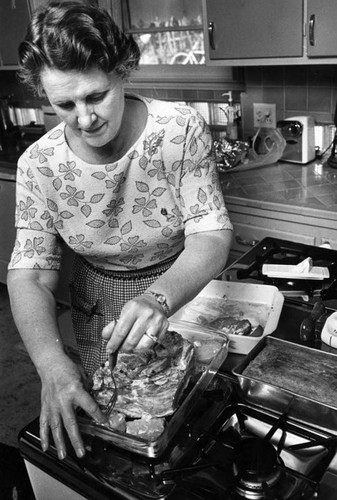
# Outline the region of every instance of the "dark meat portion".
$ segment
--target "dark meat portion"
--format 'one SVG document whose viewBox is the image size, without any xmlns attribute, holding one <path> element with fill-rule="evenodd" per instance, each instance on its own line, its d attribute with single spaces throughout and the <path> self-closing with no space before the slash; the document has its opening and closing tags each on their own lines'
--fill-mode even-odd
<svg viewBox="0 0 337 500">
<path fill-rule="evenodd" d="M 228 317 L 220 317 L 208 322 L 208 326 L 222 331 L 227 334 L 242 335 L 246 336 L 250 334 L 252 330 L 252 326 L 249 320 L 245 319 L 242 319 L 234 317 L 226 316 Z"/>
</svg>

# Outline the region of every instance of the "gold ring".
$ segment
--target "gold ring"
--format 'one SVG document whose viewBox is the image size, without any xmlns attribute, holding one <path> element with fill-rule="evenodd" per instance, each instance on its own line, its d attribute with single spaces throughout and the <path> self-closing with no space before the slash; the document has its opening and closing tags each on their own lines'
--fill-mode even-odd
<svg viewBox="0 0 337 500">
<path fill-rule="evenodd" d="M 145 332 L 144 335 L 148 337 L 149 339 L 155 343 L 157 343 L 158 340 L 157 337 L 149 333 Z"/>
</svg>

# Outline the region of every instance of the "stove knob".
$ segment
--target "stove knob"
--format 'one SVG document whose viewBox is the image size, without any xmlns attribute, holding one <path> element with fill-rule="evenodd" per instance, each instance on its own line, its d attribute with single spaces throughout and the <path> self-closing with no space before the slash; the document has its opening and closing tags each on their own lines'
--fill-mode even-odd
<svg viewBox="0 0 337 500">
<path fill-rule="evenodd" d="M 312 343 L 315 341 L 315 321 L 311 316 L 307 316 L 302 322 L 300 328 L 300 338 L 301 342 L 305 344 Z"/>
</svg>

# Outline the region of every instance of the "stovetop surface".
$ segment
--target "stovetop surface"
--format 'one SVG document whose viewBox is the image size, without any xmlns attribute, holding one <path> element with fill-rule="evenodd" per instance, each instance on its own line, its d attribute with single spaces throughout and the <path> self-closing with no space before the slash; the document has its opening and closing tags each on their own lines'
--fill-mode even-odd
<svg viewBox="0 0 337 500">
<path fill-rule="evenodd" d="M 241 400 L 239 388 L 229 377 L 217 375 L 212 386 L 204 396 L 194 417 L 181 432 L 173 446 L 160 458 L 137 457 L 91 436 L 84 436 L 87 453 L 83 459 L 76 458 L 69 447 L 69 456 L 63 461 L 58 460 L 56 451 L 52 446 L 47 453 L 41 453 L 38 435 L 38 420 L 34 421 L 21 433 L 20 446 L 23 456 L 80 492 L 96 491 L 97 500 L 112 498 L 148 500 L 240 500 L 247 498 L 277 500 L 308 500 L 314 498 L 319 489 L 319 483 L 335 452 L 335 443 L 330 443 L 331 436 L 327 433 L 303 426 L 287 417 L 246 404 Z M 252 444 L 254 449 L 246 448 Z"/>
</svg>

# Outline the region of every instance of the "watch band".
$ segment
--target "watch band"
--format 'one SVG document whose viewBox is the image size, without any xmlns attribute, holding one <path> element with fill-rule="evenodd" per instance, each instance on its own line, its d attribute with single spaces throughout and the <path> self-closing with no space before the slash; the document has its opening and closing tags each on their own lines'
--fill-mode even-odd
<svg viewBox="0 0 337 500">
<path fill-rule="evenodd" d="M 166 316 L 169 317 L 170 313 L 170 309 L 167 303 L 167 299 L 166 299 L 165 295 L 156 292 L 151 290 L 146 290 L 143 295 L 147 295 L 146 294 L 153 296 L 156 300 L 162 307 Z"/>
</svg>

